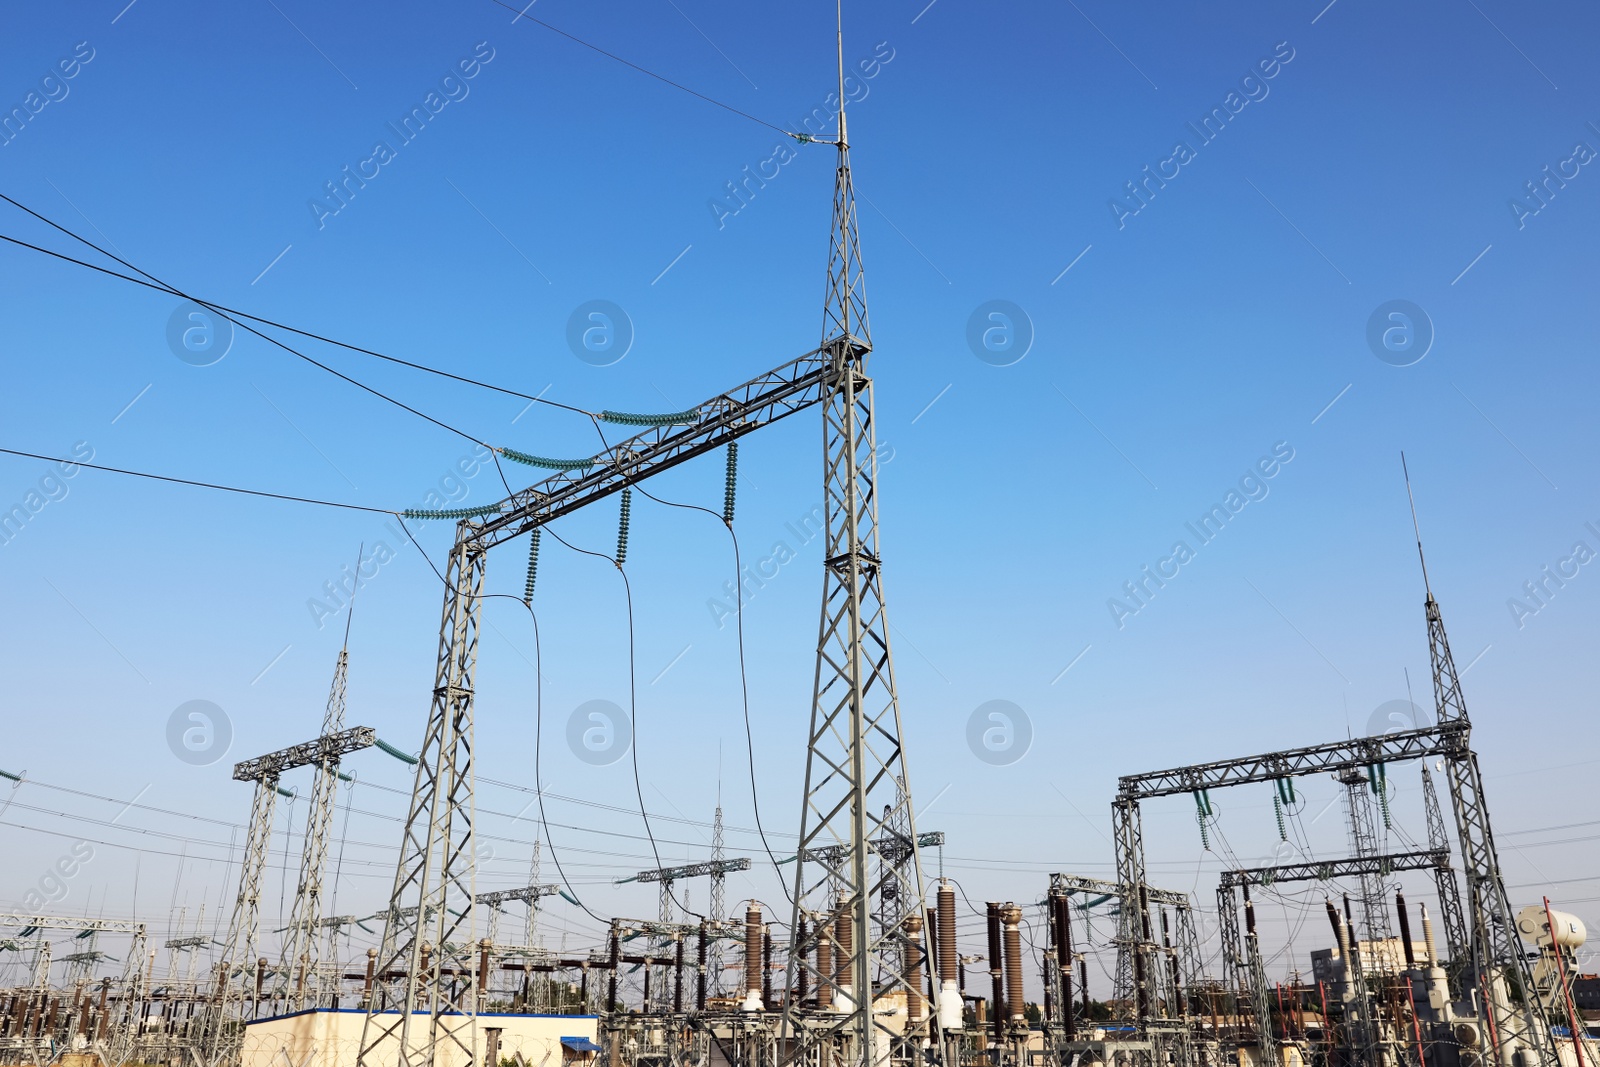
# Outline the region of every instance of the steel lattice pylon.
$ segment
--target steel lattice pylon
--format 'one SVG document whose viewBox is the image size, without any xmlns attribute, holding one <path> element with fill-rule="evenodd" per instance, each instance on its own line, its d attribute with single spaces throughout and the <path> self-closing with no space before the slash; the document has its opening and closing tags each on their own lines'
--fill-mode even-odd
<svg viewBox="0 0 1600 1067">
<path fill-rule="evenodd" d="M 287 984 L 290 1010 L 321 1004 L 322 982 L 318 964 L 323 882 L 334 815 L 340 758 L 332 751 L 323 754 L 317 763 L 307 819 L 298 886 L 285 940 L 280 965 L 279 984 Z M 348 659 L 347 646 L 339 654 L 319 736 L 328 737 L 344 729 Z"/>
<path fill-rule="evenodd" d="M 1541 1001 L 1530 993 L 1534 988 L 1533 974 L 1516 932 L 1515 920 L 1500 867 L 1477 757 L 1470 745 L 1470 721 L 1439 607 L 1432 594 L 1407 472 L 1407 485 L 1425 591 L 1425 609 L 1438 726 L 1454 725 L 1461 731 L 1462 743 L 1444 755 L 1467 885 L 1471 923 L 1472 980 L 1481 988 L 1493 1017 L 1501 1062 L 1512 1067 L 1519 1043 L 1531 1054 L 1535 1062 L 1555 1067 L 1561 1059 Z M 1521 990 L 1497 988 L 1498 982 Z M 1511 1002 L 1520 995 L 1521 1008 Z"/>
<path fill-rule="evenodd" d="M 877 464 L 871 379 L 865 374 L 870 341 L 843 101 L 842 48 L 836 182 L 823 330 L 827 369 L 823 387 L 826 538 L 823 595 L 791 930 L 807 932 L 791 941 L 781 1043 L 792 1038 L 785 1059 L 804 1063 L 818 1046 L 833 1049 L 829 1061 L 846 1066 L 875 1062 L 875 1047 L 887 1046 L 891 1035 L 873 1016 L 873 1000 L 909 986 L 900 964 L 905 925 L 872 910 L 890 880 L 901 917 L 922 916 L 925 902 L 885 611 L 878 540 Z M 880 884 L 868 880 L 878 842 L 910 839 L 905 863 L 877 863 Z M 832 1012 L 807 1012 L 794 994 L 801 984 L 827 995 Z M 815 950 L 826 941 L 834 965 L 820 967 Z"/>
<path fill-rule="evenodd" d="M 1469 938 L 1454 868 L 1447 862 L 1435 867 L 1436 890 L 1446 937 L 1447 950 L 1452 970 L 1458 973 L 1470 953 Z M 1426 762 L 1421 765 L 1422 785 L 1430 849 L 1448 854 L 1450 849 L 1448 834 L 1432 776 Z"/>
<path fill-rule="evenodd" d="M 256 777 L 249 824 L 235 905 L 218 967 L 217 984 L 212 1007 L 205 1018 L 202 1047 L 209 1064 L 218 1064 L 229 1059 L 241 1036 L 230 1029 L 230 1019 L 238 1017 L 248 989 L 248 976 L 253 973 L 259 941 L 260 897 L 262 880 L 267 864 L 279 778 L 279 771 L 269 766 Z M 243 981 L 235 981 L 236 967 Z"/>
<path fill-rule="evenodd" d="M 475 865 L 473 853 L 473 689 L 486 549 L 475 541 L 458 537 L 448 562 L 435 689 L 405 827 L 377 971 L 378 982 L 369 1003 L 357 1062 L 397 1062 L 403 1067 L 432 1064 L 440 1045 L 460 1049 L 447 1059 L 476 1059 L 475 981 L 458 979 L 476 968 Z M 426 1014 L 426 1023 L 413 1019 L 413 1013 Z M 403 900 L 419 902 L 410 908 L 400 906 Z"/>
<path fill-rule="evenodd" d="M 1370 789 L 1374 787 L 1374 779 L 1354 769 L 1347 769 L 1337 777 L 1345 787 L 1353 857 L 1359 860 L 1378 856 L 1381 852 L 1377 835 Z M 1362 927 L 1368 940 L 1379 941 L 1392 936 L 1385 893 L 1385 877 L 1380 867 L 1363 867 L 1359 874 Z M 1383 788 L 1382 780 L 1377 780 L 1376 788 Z M 1352 942 L 1360 935 L 1352 930 Z"/>
</svg>

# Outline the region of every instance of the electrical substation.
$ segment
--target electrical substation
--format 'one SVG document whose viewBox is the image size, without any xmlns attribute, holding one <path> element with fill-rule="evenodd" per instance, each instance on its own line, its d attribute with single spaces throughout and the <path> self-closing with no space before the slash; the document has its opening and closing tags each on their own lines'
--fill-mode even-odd
<svg viewBox="0 0 1600 1067">
<path fill-rule="evenodd" d="M 454 523 L 454 542 L 445 561 L 435 683 L 419 742 L 345 724 L 348 648 L 339 652 L 319 734 L 303 743 L 237 763 L 239 816 L 249 812 L 228 913 L 175 938 L 156 939 L 154 923 L 27 912 L 0 915 L 9 987 L 0 991 L 0 1064 L 78 1067 L 558 1067 L 1593 1067 L 1600 1052 L 1581 1016 L 1583 923 L 1530 893 L 1513 896 L 1503 876 L 1465 693 L 1420 549 L 1422 617 L 1432 665 L 1434 724 L 1167 769 L 1124 767 L 1107 809 L 1113 878 L 1062 871 L 995 901 L 968 901 L 927 862 L 946 835 L 917 825 L 905 750 L 917 740 L 900 711 L 883 589 L 871 333 L 843 104 L 832 141 L 837 158 L 821 344 L 684 412 L 598 414 L 633 434 L 586 458 L 555 459 L 502 449 L 499 457 L 544 471 L 543 480 L 488 506 L 404 511 L 402 519 Z M 726 465 L 722 522 L 734 526 L 739 439 L 792 416 L 821 420 L 825 548 L 815 683 L 795 844 L 778 858 L 789 899 L 782 910 L 727 898 L 726 878 L 768 858 L 726 855 L 718 807 L 713 852 L 705 861 L 642 870 L 624 881 L 660 886 L 660 909 L 652 916 L 603 916 L 609 932 L 596 944 L 554 947 L 539 925 L 540 908 L 572 894 L 533 854 L 525 888 L 477 891 L 474 693 L 487 566 L 526 567 L 524 604 L 535 604 L 542 529 L 558 518 L 609 500 L 621 513 L 615 563 L 626 560 L 631 502 L 656 474 L 700 458 Z M 1141 808 L 1157 802 L 1193 805 L 1199 846 L 1207 849 L 1229 790 L 1269 792 L 1285 844 L 1304 781 L 1328 775 L 1342 786 L 1348 853 L 1229 870 L 1201 896 L 1151 883 Z M 343 762 L 369 748 L 406 762 L 414 773 L 386 907 L 366 916 L 331 914 L 330 867 Z M 262 905 L 286 773 L 299 767 L 313 774 L 287 927 L 267 930 Z M 1255 913 L 1262 894 L 1298 885 L 1323 947 L 1270 972 Z M 1419 790 L 1427 824 L 1417 840 L 1395 833 L 1389 783 L 1403 775 Z M 1087 968 L 1084 947 L 1109 914 L 1115 965 L 1109 985 Z M 1424 900 L 1393 892 L 1400 871 L 1432 879 Z M 675 894 L 691 885 L 708 900 L 704 919 L 686 917 Z M 350 955 L 348 931 L 369 931 L 376 944 Z"/>
</svg>

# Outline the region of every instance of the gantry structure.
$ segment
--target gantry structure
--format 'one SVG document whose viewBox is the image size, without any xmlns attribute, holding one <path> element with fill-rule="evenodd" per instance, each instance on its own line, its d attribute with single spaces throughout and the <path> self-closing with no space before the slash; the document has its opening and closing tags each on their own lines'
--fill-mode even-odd
<svg viewBox="0 0 1600 1067">
<path fill-rule="evenodd" d="M 279 782 L 285 771 L 307 765 L 336 765 L 341 757 L 377 744 L 375 731 L 369 727 L 352 727 L 234 765 L 233 780 L 255 783 L 255 788 L 235 904 L 217 968 L 216 985 L 199 1044 L 205 1061 L 213 1065 L 229 1060 L 237 1048 L 242 1029 L 240 1008 L 251 993 L 259 942 L 261 884 L 267 867 L 276 801 L 279 795 L 292 796 Z"/>
<path fill-rule="evenodd" d="M 1191 792 L 1204 812 L 1211 790 L 1254 783 L 1279 783 L 1312 774 L 1330 773 L 1344 782 L 1365 782 L 1387 765 L 1422 759 L 1439 759 L 1445 768 L 1469 900 L 1463 917 L 1451 865 L 1438 862 L 1439 851 L 1449 846 L 1430 777 L 1424 777 L 1424 800 L 1429 809 L 1430 850 L 1416 863 L 1434 869 L 1451 950 L 1463 949 L 1467 959 L 1453 961 L 1461 995 L 1485 1002 L 1497 1055 L 1504 1067 L 1529 1063 L 1556 1067 L 1558 1060 L 1554 1034 L 1539 999 L 1519 994 L 1534 987 L 1531 965 L 1520 944 L 1496 849 L 1476 753 L 1471 746 L 1471 724 L 1440 611 L 1428 581 L 1419 532 L 1418 548 L 1425 588 L 1425 607 L 1436 710 L 1435 725 L 1294 749 L 1122 777 L 1112 806 L 1118 880 L 1128 893 L 1143 884 L 1145 863 L 1140 811 L 1142 800 Z M 1253 928 L 1246 932 L 1241 954 L 1230 886 L 1225 883 L 1218 900 L 1223 922 L 1224 957 L 1230 970 L 1244 969 L 1257 1000 L 1263 985 Z M 1374 854 L 1369 831 L 1359 830 L 1358 855 L 1340 864 L 1343 873 L 1371 880 L 1397 859 Z M 1151 941 L 1125 913 L 1121 937 L 1135 945 L 1134 960 L 1151 952 Z M 1151 1004 L 1149 968 L 1136 965 L 1132 983 L 1138 1004 Z M 1288 868 L 1272 868 L 1270 878 L 1285 880 Z M 1262 1040 L 1262 1053 L 1270 1056 L 1270 1034 Z M 1267 1017 L 1265 1003 L 1257 1005 L 1257 1018 Z"/>
<path fill-rule="evenodd" d="M 792 415 L 817 407 L 821 412 L 826 525 L 823 593 L 791 929 L 809 931 L 790 942 L 788 988 L 829 992 L 830 1011 L 808 1009 L 799 995 L 784 997 L 782 1046 L 799 1058 L 826 1044 L 840 1067 L 867 1064 L 872 1049 L 890 1038 L 873 1012 L 873 990 L 886 997 L 918 985 L 900 964 L 913 917 L 920 929 L 925 899 L 884 601 L 878 534 L 877 462 L 872 382 L 866 370 L 871 346 L 846 126 L 842 26 L 837 34 L 840 108 L 829 260 L 820 347 L 684 412 L 668 417 L 606 415 L 647 429 L 579 462 L 512 456 L 556 471 L 538 484 L 461 518 L 446 565 L 435 685 L 404 828 L 376 974 L 382 989 L 370 999 L 358 1056 L 359 1067 L 429 1067 L 437 1056 L 474 1058 L 476 1039 L 475 982 L 456 980 L 472 972 L 476 933 L 473 805 L 475 736 L 474 691 L 485 575 L 490 551 L 526 534 L 532 546 L 544 524 L 619 493 L 625 514 L 632 486 Z M 890 879 L 896 899 L 914 903 L 888 923 L 872 905 Z M 881 838 L 908 843 L 897 862 L 885 862 L 872 843 Z M 827 943 L 826 966 L 816 954 Z"/>
</svg>

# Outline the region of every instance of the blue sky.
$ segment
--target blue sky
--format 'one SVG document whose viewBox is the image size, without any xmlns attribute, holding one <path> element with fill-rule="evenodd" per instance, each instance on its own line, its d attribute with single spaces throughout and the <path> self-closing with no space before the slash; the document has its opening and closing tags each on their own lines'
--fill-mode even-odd
<svg viewBox="0 0 1600 1067">
<path fill-rule="evenodd" d="M 1408 454 L 1433 581 L 1460 663 L 1515 901 L 1551 897 L 1592 920 L 1600 893 L 1589 830 L 1518 834 L 1581 821 L 1591 776 L 1596 582 L 1588 564 L 1520 621 L 1507 602 L 1600 533 L 1592 401 L 1597 178 L 1576 145 L 1600 151 L 1592 8 L 1469 0 L 1388 6 L 1357 0 L 1132 9 L 1100 2 L 1010 6 L 876 1 L 846 9 L 846 61 L 874 60 L 849 114 L 875 350 L 886 583 L 921 826 L 949 833 L 943 864 L 973 898 L 1037 900 L 1047 871 L 1110 872 L 1108 805 L 1117 775 L 1357 734 L 1386 700 L 1431 703 L 1420 577 L 1398 454 Z M 4 192 L 188 292 L 344 340 L 588 409 L 678 411 L 809 349 L 818 341 L 833 157 L 581 47 L 492 3 L 325 9 L 285 0 L 220 9 L 170 0 L 14 11 L 0 45 L 0 104 L 53 95 L 0 149 Z M 343 629 L 308 606 L 364 543 L 395 552 L 360 596 L 351 633 L 350 720 L 415 749 L 431 688 L 440 587 L 421 557 L 372 516 L 78 473 L 0 549 L 8 733 L 0 768 L 140 805 L 106 827 L 119 805 L 24 784 L 0 828 L 15 857 L 0 897 L 18 902 L 77 834 L 107 842 L 69 884 L 61 910 L 132 911 L 161 923 L 173 906 L 215 913 L 248 799 L 230 763 L 314 735 Z M 386 508 L 416 506 L 434 486 L 472 506 L 504 495 L 493 470 L 453 481 L 472 445 L 244 334 L 210 367 L 181 362 L 165 337 L 178 301 L 12 247 L 0 250 L 5 312 L 1 447 L 63 457 L 80 441 L 98 463 Z M 719 777 L 735 850 L 756 856 L 734 634 L 711 605 L 734 570 L 728 538 L 711 519 L 636 500 L 630 549 L 641 789 L 666 861 L 704 856 Z M 540 572 L 546 786 L 581 803 L 551 803 L 555 852 L 602 914 L 653 914 L 651 893 L 605 883 L 655 862 L 637 812 L 630 761 L 592 769 L 564 749 L 565 719 L 585 700 L 628 702 L 628 611 L 615 569 L 546 541 Z M 820 500 L 818 421 L 808 413 L 745 440 L 737 527 L 747 561 L 796 551 L 744 610 L 757 774 L 768 831 L 794 833 L 813 661 L 821 550 L 788 532 Z M 531 15 L 784 130 L 824 104 L 834 80 L 831 6 L 540 0 Z M 308 343 L 304 351 L 488 443 L 562 457 L 594 449 L 588 420 Z M 531 785 L 535 686 L 528 616 L 491 600 L 479 668 L 478 727 L 484 776 Z M 369 752 L 359 767 L 339 909 L 377 908 L 409 779 L 403 765 Z M 1293 457 L 1121 627 L 1109 603 L 1275 449 Z M 1188 800 L 1147 806 L 1152 871 L 1209 902 L 1222 855 L 1202 851 Z M 525 791 L 485 785 L 486 885 L 522 884 L 535 824 Z M 1033 725 L 1032 751 L 1009 767 L 981 763 L 966 747 L 968 716 L 996 698 L 1020 705 Z M 195 698 L 224 708 L 234 735 L 225 759 L 196 768 L 167 750 L 168 717 Z M 624 308 L 635 340 L 620 362 L 595 367 L 567 347 L 568 317 L 592 299 Z M 1218 799 L 1227 846 L 1240 859 L 1266 858 L 1278 838 L 1265 788 Z M 967 342 L 969 318 L 996 299 L 1022 309 L 1033 343 L 1019 362 L 981 360 Z M 1434 339 L 1420 361 L 1381 360 L 1367 342 L 1369 318 L 1396 299 L 1420 308 Z M 718 509 L 723 469 L 711 458 L 662 476 L 652 492 Z M 1346 847 L 1332 781 L 1305 782 L 1307 832 L 1326 856 Z M 574 545 L 610 550 L 614 505 L 557 524 Z M 0 506 L 25 502 L 50 464 L 0 461 Z M 333 214 L 324 187 L 371 158 L 380 139 L 393 153 Z M 1395 771 L 1397 833 L 1423 834 L 1414 767 Z M 0 233 L 76 254 L 69 241 L 7 206 Z M 788 145 L 794 153 L 732 213 L 727 188 Z M 494 591 L 521 592 L 521 542 L 490 560 Z M 409 142 L 390 130 L 433 92 L 448 99 Z M 559 906 L 550 921 L 580 944 L 594 924 Z M 760 869 L 729 894 L 782 900 Z M 439 564 L 450 530 L 435 523 L 417 535 Z M 1270 929 L 1294 930 L 1297 912 L 1263 908 Z M 1284 941 L 1280 968 L 1318 945 Z"/>
</svg>

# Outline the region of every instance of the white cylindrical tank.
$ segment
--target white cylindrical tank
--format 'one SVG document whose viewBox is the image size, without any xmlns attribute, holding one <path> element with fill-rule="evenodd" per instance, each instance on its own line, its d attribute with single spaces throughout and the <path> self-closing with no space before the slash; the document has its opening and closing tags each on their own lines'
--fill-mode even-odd
<svg viewBox="0 0 1600 1067">
<path fill-rule="evenodd" d="M 1586 928 L 1581 919 L 1569 913 L 1550 909 L 1547 917 L 1546 908 L 1540 904 L 1523 908 L 1517 915 L 1517 928 L 1522 939 L 1530 945 L 1545 947 L 1555 944 L 1574 951 L 1586 942 Z M 1550 929 L 1552 922 L 1555 929 Z"/>
</svg>

